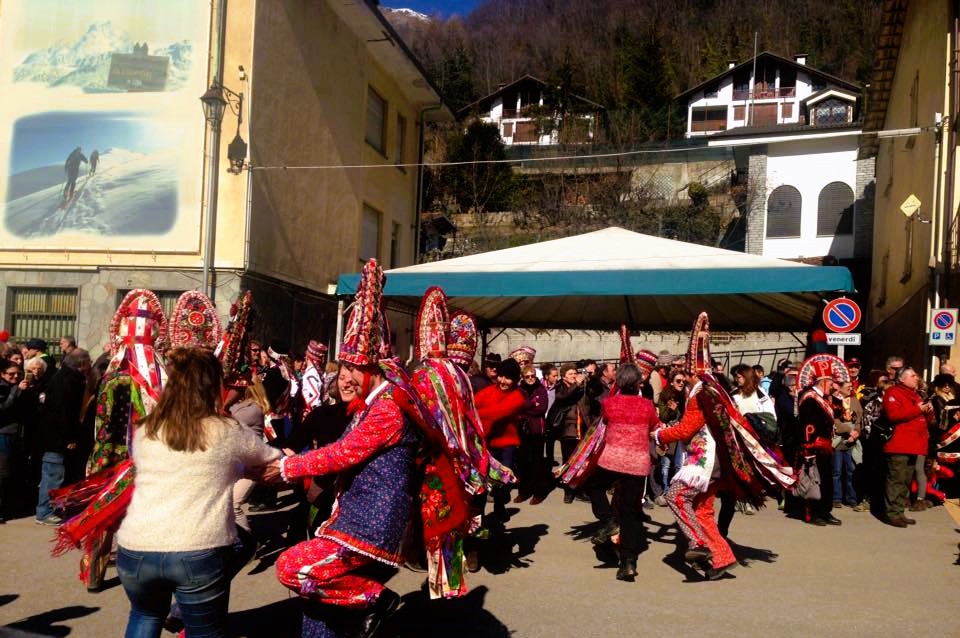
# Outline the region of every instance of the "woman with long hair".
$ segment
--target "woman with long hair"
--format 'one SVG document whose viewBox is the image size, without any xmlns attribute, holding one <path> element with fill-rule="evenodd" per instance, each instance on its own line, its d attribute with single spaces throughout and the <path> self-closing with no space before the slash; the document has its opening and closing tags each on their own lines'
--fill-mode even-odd
<svg viewBox="0 0 960 638">
<path fill-rule="evenodd" d="M 117 570 L 131 605 L 126 638 L 159 637 L 173 594 L 179 606 L 187 635 L 225 636 L 230 585 L 234 570 L 231 561 L 232 546 L 238 540 L 232 504 L 233 486 L 247 468 L 260 468 L 280 456 L 278 451 L 268 446 L 251 429 L 221 415 L 222 366 L 212 353 L 198 348 L 176 348 L 168 359 L 168 381 L 153 412 L 135 427 L 131 454 L 137 470 L 136 485 L 127 513 L 117 533 L 118 546 Z"/>
</svg>

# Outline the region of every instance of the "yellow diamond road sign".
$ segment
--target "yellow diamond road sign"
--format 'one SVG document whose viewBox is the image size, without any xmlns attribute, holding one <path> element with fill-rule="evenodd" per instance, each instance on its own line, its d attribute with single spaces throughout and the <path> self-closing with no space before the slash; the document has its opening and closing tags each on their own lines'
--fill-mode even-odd
<svg viewBox="0 0 960 638">
<path fill-rule="evenodd" d="M 918 197 L 912 193 L 900 206 L 901 211 L 909 218 L 913 216 L 918 211 L 921 206 L 921 202 Z"/>
</svg>

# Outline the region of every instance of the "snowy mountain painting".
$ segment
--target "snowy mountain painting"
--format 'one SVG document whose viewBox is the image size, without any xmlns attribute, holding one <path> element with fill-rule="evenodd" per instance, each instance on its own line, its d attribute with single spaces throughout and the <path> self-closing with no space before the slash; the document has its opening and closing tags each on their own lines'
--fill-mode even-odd
<svg viewBox="0 0 960 638">
<path fill-rule="evenodd" d="M 64 233 L 78 233 L 107 237 L 164 235 L 174 227 L 178 212 L 178 187 L 182 154 L 179 144 L 182 136 L 174 124 L 169 126 L 128 113 L 67 113 L 53 112 L 22 118 L 15 123 L 11 162 L 12 170 L 7 183 L 3 222 L 8 233 L 18 238 L 42 238 Z M 68 196 L 71 171 L 68 167 L 70 156 L 83 158 L 74 164 L 73 176 L 75 184 L 73 197 Z M 94 152 L 99 156 L 94 168 Z"/>
<path fill-rule="evenodd" d="M 136 41 L 125 31 L 116 27 L 109 20 L 89 25 L 85 33 L 75 41 L 59 40 L 46 48 L 29 53 L 14 70 L 14 82 L 40 82 L 50 87 L 76 86 L 87 92 L 124 92 L 131 89 L 110 80 L 115 74 L 112 69 L 122 62 L 128 69 L 139 59 L 146 66 L 164 66 L 165 71 L 158 88 L 140 89 L 173 91 L 183 87 L 189 77 L 192 58 L 192 46 L 188 40 L 158 45 L 144 41 Z"/>
<path fill-rule="evenodd" d="M 74 197 L 68 204 L 63 205 L 63 166 L 53 166 L 43 169 L 51 185 L 6 202 L 6 224 L 8 232 L 22 238 L 48 237 L 59 233 L 75 231 L 108 236 L 141 235 L 161 235 L 170 231 L 176 219 L 177 193 L 176 150 L 145 155 L 119 149 L 109 149 L 100 154 L 100 164 L 94 176 L 82 170 L 78 180 Z"/>
</svg>

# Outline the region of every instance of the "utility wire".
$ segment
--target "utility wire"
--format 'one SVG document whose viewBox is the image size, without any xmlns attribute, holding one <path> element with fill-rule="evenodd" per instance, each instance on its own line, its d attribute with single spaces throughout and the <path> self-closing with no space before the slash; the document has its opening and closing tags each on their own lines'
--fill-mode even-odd
<svg viewBox="0 0 960 638">
<path fill-rule="evenodd" d="M 602 159 L 659 154 L 688 151 L 697 151 L 713 148 L 734 148 L 735 144 L 709 146 L 684 146 L 605 153 L 548 157 L 516 158 L 507 159 L 446 162 L 398 163 L 344 165 L 268 165 L 264 166 L 248 165 L 248 170 L 253 171 L 276 170 L 309 170 L 407 168 L 432 167 L 445 167 L 490 164 L 509 164 L 579 160 Z M 911 136 L 938 129 L 937 126 L 887 131 L 876 131 L 860 132 L 860 136 L 894 137 Z M 776 135 L 777 131 L 769 131 L 767 135 Z"/>
</svg>

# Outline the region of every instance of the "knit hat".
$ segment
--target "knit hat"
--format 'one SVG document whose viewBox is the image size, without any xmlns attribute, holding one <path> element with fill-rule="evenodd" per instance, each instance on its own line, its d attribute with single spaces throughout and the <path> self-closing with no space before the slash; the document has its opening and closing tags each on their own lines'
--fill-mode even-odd
<svg viewBox="0 0 960 638">
<path fill-rule="evenodd" d="M 526 362 L 530 362 L 534 361 L 536 354 L 536 350 L 529 346 L 524 345 L 512 351 L 509 356 L 519 363 Z"/>
<path fill-rule="evenodd" d="M 636 354 L 635 358 L 637 367 L 648 375 L 652 373 L 657 363 L 657 355 L 651 351 L 646 349 L 641 349 Z"/>
<path fill-rule="evenodd" d="M 10 335 L 8 330 L 0 330 L 0 343 L 6 343 L 9 339 Z"/>
<path fill-rule="evenodd" d="M 657 360 L 657 366 L 670 366 L 673 362 L 675 356 L 668 351 L 664 349 L 659 352 Z"/>
<path fill-rule="evenodd" d="M 352 311 L 338 355 L 340 361 L 359 366 L 374 365 L 380 361 L 384 344 L 384 332 L 387 328 L 382 306 L 382 294 L 384 279 L 383 272 L 375 259 L 370 259 L 364 266 L 359 281 Z"/>
<path fill-rule="evenodd" d="M 632 345 L 630 341 L 630 332 L 629 327 L 625 324 L 621 324 L 619 333 L 620 337 L 621 345 L 619 360 L 621 364 L 630 363 L 634 363 L 635 357 Z"/>
<path fill-rule="evenodd" d="M 701 375 L 712 371 L 710 351 L 710 339 L 709 318 L 706 312 L 700 312 L 693 326 L 687 359 L 688 370 L 694 374 Z"/>
<path fill-rule="evenodd" d="M 325 345 L 315 340 L 309 340 L 305 353 L 305 358 L 308 363 L 318 368 L 323 366 L 327 359 L 328 347 Z"/>
<path fill-rule="evenodd" d="M 502 359 L 500 353 L 488 352 L 485 357 L 483 363 L 485 367 L 497 367 L 500 363 Z"/>
<path fill-rule="evenodd" d="M 507 358 L 499 363 L 497 367 L 497 376 L 500 376 L 511 379 L 516 383 L 520 382 L 521 374 L 520 364 L 514 358 Z"/>
<path fill-rule="evenodd" d="M 860 360 L 856 357 L 850 357 L 846 362 L 847 367 L 862 367 Z"/>
<path fill-rule="evenodd" d="M 204 294 L 197 291 L 187 291 L 180 296 L 169 318 L 170 330 L 170 342 L 172 346 L 193 347 L 200 347 L 214 350 L 222 339 L 222 327 L 214 303 Z"/>
<path fill-rule="evenodd" d="M 47 350 L 47 343 L 45 340 L 37 338 L 32 338 L 26 341 L 25 346 L 30 349 L 39 351 L 44 352 Z"/>
<path fill-rule="evenodd" d="M 478 331 L 475 316 L 461 311 L 454 314 L 450 319 L 447 341 L 447 356 L 453 363 L 465 366 L 469 366 L 474 359 L 478 343 Z"/>
<path fill-rule="evenodd" d="M 823 379 L 831 379 L 840 385 L 850 381 L 849 372 L 841 359 L 831 354 L 815 354 L 804 361 L 800 368 L 798 383 L 799 387 L 804 388 L 810 386 Z"/>
<path fill-rule="evenodd" d="M 433 286 L 428 288 L 422 300 L 415 324 L 415 357 L 417 361 L 423 361 L 429 358 L 444 358 L 447 354 L 447 334 L 449 319 L 446 294 L 441 288 Z"/>
</svg>

